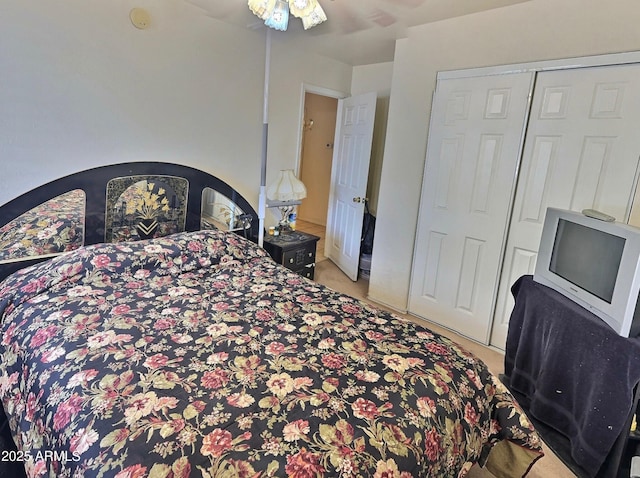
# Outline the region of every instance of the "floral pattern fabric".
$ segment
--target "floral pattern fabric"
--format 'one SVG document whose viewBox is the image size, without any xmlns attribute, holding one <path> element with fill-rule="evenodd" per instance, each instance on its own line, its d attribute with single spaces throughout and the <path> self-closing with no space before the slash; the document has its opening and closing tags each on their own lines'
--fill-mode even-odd
<svg viewBox="0 0 640 478">
<path fill-rule="evenodd" d="M 82 190 L 76 189 L 52 199 L 28 211 L 0 228 L 0 261 L 13 261 L 45 256 L 53 255 L 79 248 L 84 243 L 85 194 Z"/>
<path fill-rule="evenodd" d="M 509 393 L 480 360 L 447 338 L 301 277 L 274 263 L 263 250 L 233 233 L 200 231 L 144 241 L 88 246 L 13 274 L 0 285 L 1 340 L 0 347 L 0 396 L 29 476 L 72 477 L 406 477 L 464 476 L 474 462 L 484 463 L 493 445 L 508 439 L 533 462 L 541 454 L 538 436 Z"/>
</svg>

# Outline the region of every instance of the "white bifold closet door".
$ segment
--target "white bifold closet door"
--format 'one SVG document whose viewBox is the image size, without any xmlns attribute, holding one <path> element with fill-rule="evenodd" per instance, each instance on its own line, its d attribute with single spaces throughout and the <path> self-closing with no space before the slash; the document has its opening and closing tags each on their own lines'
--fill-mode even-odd
<svg viewBox="0 0 640 478">
<path fill-rule="evenodd" d="M 513 302 L 510 287 L 519 276 L 533 273 L 546 207 L 555 207 L 580 211 L 586 208 L 599 210 L 615 217 L 621 222 L 627 222 L 633 198 L 640 151 L 640 66 L 636 64 L 620 66 L 608 66 L 570 69 L 538 73 L 523 153 L 521 170 L 508 237 L 490 344 L 504 349 Z"/>
<path fill-rule="evenodd" d="M 433 102 L 409 300 L 409 311 L 483 343 L 488 342 L 504 243 L 519 160 L 529 95 L 535 77 L 531 72 L 480 77 L 439 80 Z"/>
<path fill-rule="evenodd" d="M 509 290 L 520 275 L 533 274 L 546 207 L 556 207 L 580 211 L 585 208 L 593 208 L 614 216 L 623 223 L 628 220 L 637 182 L 640 147 L 640 64 L 559 69 L 528 73 L 482 76 L 439 80 L 434 100 L 422 193 L 409 301 L 409 311 L 478 341 L 504 349 L 513 300 Z"/>
</svg>

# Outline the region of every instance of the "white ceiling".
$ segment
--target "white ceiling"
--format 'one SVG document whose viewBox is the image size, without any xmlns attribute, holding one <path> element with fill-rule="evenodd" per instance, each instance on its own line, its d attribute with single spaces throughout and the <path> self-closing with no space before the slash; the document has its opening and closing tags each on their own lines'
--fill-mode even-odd
<svg viewBox="0 0 640 478">
<path fill-rule="evenodd" d="M 273 31 L 274 35 L 287 35 L 287 42 L 294 38 L 300 46 L 354 66 L 392 61 L 395 47 L 395 40 L 406 36 L 407 28 L 414 26 L 525 2 L 531 0 L 319 0 L 328 18 L 326 22 L 305 32 L 299 19 L 291 17 L 288 30 L 284 32 Z M 242 27 L 252 29 L 265 28 L 262 21 L 251 13 L 245 0 L 184 0 L 197 7 L 206 15 Z"/>
</svg>

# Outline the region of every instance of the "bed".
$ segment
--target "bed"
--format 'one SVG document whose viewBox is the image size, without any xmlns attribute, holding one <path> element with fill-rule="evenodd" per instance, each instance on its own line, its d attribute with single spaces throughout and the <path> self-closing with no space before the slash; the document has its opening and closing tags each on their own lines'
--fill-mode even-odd
<svg viewBox="0 0 640 478">
<path fill-rule="evenodd" d="M 132 163 L 89 175 L 95 182 L 67 181 L 35 200 L 0 207 L 0 224 L 18 223 L 29 239 L 16 247 L 15 226 L 0 231 L 11 252 L 4 258 L 7 277 L 0 284 L 0 399 L 6 416 L 5 447 L 0 450 L 0 476 L 4 476 L 99 477 L 437 477 L 463 477 L 476 462 L 500 477 L 525 476 L 542 453 L 539 438 L 524 413 L 501 382 L 475 356 L 443 336 L 302 277 L 276 264 L 256 243 L 255 211 L 234 189 L 201 171 L 160 163 Z M 65 215 L 33 225 L 45 216 L 28 212 L 43 203 L 78 189 L 84 192 L 84 219 L 79 226 Z M 139 196 L 152 197 L 160 210 L 152 224 L 138 230 L 141 215 L 122 203 L 142 205 Z M 55 231 L 68 231 L 47 247 L 32 244 L 38 227 L 48 228 L 43 240 Z M 38 254 L 36 258 L 17 259 L 19 251 Z"/>
</svg>

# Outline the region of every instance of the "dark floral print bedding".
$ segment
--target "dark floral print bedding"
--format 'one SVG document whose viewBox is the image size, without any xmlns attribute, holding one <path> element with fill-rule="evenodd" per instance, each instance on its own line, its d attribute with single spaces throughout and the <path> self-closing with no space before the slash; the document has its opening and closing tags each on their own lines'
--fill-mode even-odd
<svg viewBox="0 0 640 478">
<path fill-rule="evenodd" d="M 473 464 L 504 456 L 500 476 L 522 476 L 541 454 L 539 438 L 507 390 L 478 359 L 445 337 L 303 278 L 275 264 L 262 249 L 236 235 L 217 231 L 202 231 L 137 242 L 88 246 L 18 272 L 0 283 L 1 342 L 0 347 L 0 395 L 15 440 L 29 476 L 142 478 L 147 477 L 451 477 L 464 476 Z"/>
</svg>

